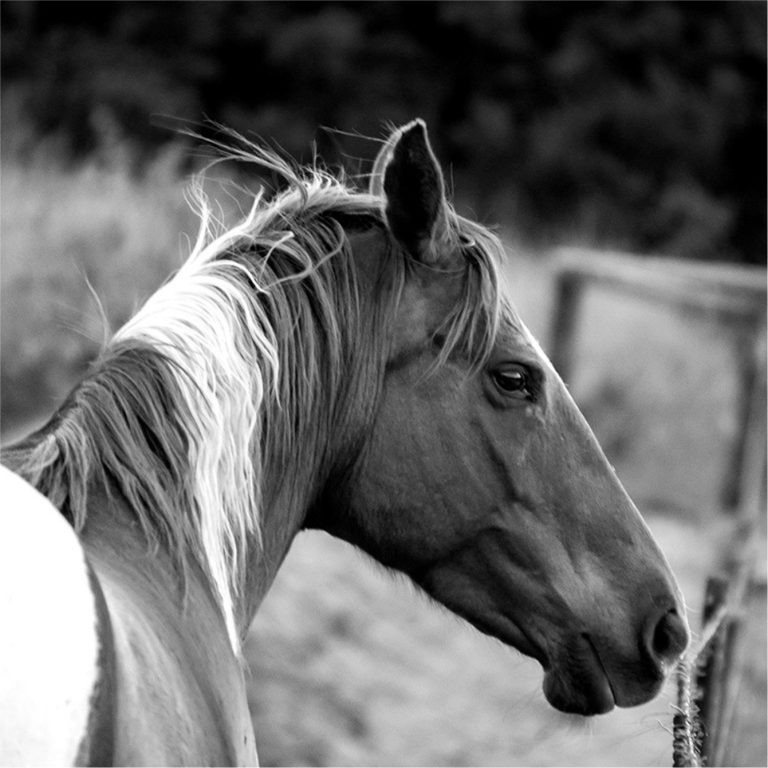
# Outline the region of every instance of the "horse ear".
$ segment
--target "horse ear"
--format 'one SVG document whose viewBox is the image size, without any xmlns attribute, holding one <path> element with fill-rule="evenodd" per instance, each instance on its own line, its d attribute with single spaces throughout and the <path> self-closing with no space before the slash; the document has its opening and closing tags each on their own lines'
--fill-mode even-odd
<svg viewBox="0 0 768 768">
<path fill-rule="evenodd" d="M 447 208 L 443 176 L 429 142 L 425 123 L 418 118 L 395 132 L 380 153 L 374 165 L 371 188 L 385 198 L 385 218 L 391 233 L 413 256 L 427 263 L 433 263 L 438 260 L 437 253 L 443 249 L 435 247 L 447 232 Z"/>
</svg>

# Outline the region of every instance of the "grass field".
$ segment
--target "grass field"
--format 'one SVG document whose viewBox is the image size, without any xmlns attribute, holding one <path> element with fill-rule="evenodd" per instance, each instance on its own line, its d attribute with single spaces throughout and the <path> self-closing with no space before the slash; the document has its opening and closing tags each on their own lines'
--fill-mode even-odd
<svg viewBox="0 0 768 768">
<path fill-rule="evenodd" d="M 279 765 L 361 764 L 374 765 L 666 765 L 671 763 L 671 691 L 648 705 L 586 721 L 558 714 L 544 703 L 537 664 L 476 633 L 347 546 L 320 534 L 301 534 L 255 622 L 248 644 L 250 699 L 263 763 Z M 120 167 L 89 164 L 68 171 L 48 162 L 25 168 L 5 161 L 2 176 L 2 277 L 0 315 L 2 322 L 2 428 L 7 437 L 53 409 L 98 349 L 104 334 L 95 291 L 113 328 L 178 264 L 196 227 L 184 204 L 175 156 L 169 153 L 140 178 Z M 717 503 L 726 443 L 735 426 L 733 400 L 735 383 L 730 340 L 719 326 L 696 323 L 669 311 L 596 292 L 588 297 L 580 325 L 576 368 L 571 386 L 616 468 L 662 543 L 687 596 L 692 626 L 698 627 L 704 576 L 716 565 L 725 530 Z M 765 702 L 766 696 L 765 589 L 751 603 L 749 656 L 735 738 L 734 765 L 766 765 Z M 509 267 L 512 290 L 522 314 L 546 345 L 551 301 L 551 261 L 513 252 Z"/>
</svg>

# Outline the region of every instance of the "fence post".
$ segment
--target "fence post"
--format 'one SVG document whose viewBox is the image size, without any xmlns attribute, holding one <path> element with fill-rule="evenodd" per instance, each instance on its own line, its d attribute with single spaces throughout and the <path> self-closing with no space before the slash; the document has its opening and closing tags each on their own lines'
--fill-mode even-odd
<svg viewBox="0 0 768 768">
<path fill-rule="evenodd" d="M 697 670 L 695 703 L 701 727 L 696 735 L 700 741 L 698 748 L 705 765 L 717 765 L 709 761 L 717 749 L 717 740 L 720 735 L 720 724 L 723 708 L 723 682 L 727 672 L 728 660 L 726 654 L 726 637 L 730 617 L 726 617 L 710 641 L 703 665 Z M 705 627 L 727 599 L 728 587 L 727 579 L 719 577 L 709 577 L 706 582 L 702 622 Z"/>
<path fill-rule="evenodd" d="M 759 400 L 765 388 L 765 381 L 763 373 L 765 366 L 765 336 L 759 332 L 758 321 L 753 320 L 748 323 L 735 326 L 735 347 L 737 386 L 736 424 L 733 436 L 730 441 L 721 493 L 721 504 L 724 510 L 735 513 L 743 506 L 745 463 L 749 461 L 749 437 L 755 428 L 755 421 L 765 421 L 765 408 L 764 401 L 761 409 Z"/>
<path fill-rule="evenodd" d="M 575 350 L 576 329 L 583 288 L 583 278 L 579 273 L 567 267 L 563 267 L 556 276 L 551 331 L 550 359 L 563 380 L 568 383 L 572 372 Z"/>
<path fill-rule="evenodd" d="M 731 540 L 722 564 L 723 578 L 710 578 L 707 583 L 704 611 L 705 621 L 720 601 L 727 600 L 730 610 L 712 643 L 710 656 L 697 678 L 700 691 L 698 705 L 703 725 L 701 754 L 706 765 L 715 766 L 735 763 L 733 729 L 738 701 L 738 695 L 745 662 L 745 626 L 754 572 L 759 521 L 765 510 L 766 486 L 766 405 L 765 334 L 757 333 L 750 340 L 750 363 L 753 373 L 748 392 L 742 394 L 749 399 L 744 407 L 744 434 L 741 438 L 742 452 L 739 463 L 738 492 L 739 502 Z"/>
</svg>

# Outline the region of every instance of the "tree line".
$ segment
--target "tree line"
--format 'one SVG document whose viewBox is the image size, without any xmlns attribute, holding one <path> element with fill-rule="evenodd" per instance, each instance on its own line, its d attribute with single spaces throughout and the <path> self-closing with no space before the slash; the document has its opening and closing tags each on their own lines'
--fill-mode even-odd
<svg viewBox="0 0 768 768">
<path fill-rule="evenodd" d="M 131 144 L 139 164 L 176 136 L 166 128 L 168 116 L 199 123 L 203 117 L 276 141 L 291 155 L 307 160 L 315 141 L 320 155 L 332 162 L 375 154 L 375 146 L 354 135 L 381 137 L 384 126 L 420 116 L 428 120 L 437 150 L 458 189 L 464 191 L 484 218 L 508 221 L 526 238 L 538 243 L 578 234 L 604 244 L 683 256 L 763 262 L 766 248 L 766 4 L 759 2 L 520 2 L 2 2 L 2 90 L 14 120 L 24 122 L 28 140 L 13 145 L 20 159 L 46 137 L 56 136 L 64 154 L 74 159 L 97 150 L 108 132 Z"/>
</svg>

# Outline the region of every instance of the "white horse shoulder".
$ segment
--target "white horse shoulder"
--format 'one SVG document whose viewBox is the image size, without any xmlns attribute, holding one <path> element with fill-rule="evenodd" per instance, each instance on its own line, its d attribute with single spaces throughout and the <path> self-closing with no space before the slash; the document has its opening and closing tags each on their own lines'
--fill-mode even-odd
<svg viewBox="0 0 768 768">
<path fill-rule="evenodd" d="M 62 765 L 62 759 L 74 765 L 87 728 L 91 698 L 98 675 L 98 641 L 96 609 L 83 550 L 74 531 L 61 514 L 47 499 L 20 477 L 0 465 L 0 614 L 4 630 L 0 634 L 0 765 Z"/>
</svg>

